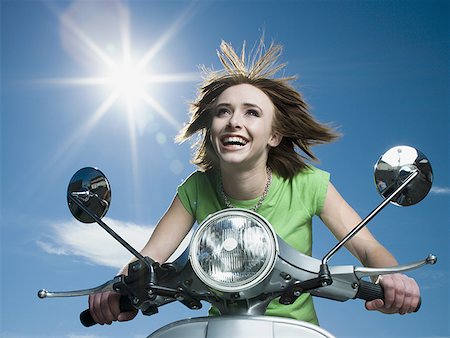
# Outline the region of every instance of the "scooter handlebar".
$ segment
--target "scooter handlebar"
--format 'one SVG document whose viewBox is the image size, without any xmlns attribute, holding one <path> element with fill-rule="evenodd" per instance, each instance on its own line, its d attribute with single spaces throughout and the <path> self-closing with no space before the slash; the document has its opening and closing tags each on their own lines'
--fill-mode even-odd
<svg viewBox="0 0 450 338">
<path fill-rule="evenodd" d="M 357 294 L 356 294 L 355 298 L 362 299 L 368 301 L 374 300 L 377 299 L 384 299 L 384 292 L 382 286 L 378 284 L 363 280 L 361 280 L 360 283 Z M 421 307 L 422 299 L 420 298 L 417 306 L 415 310 L 413 311 L 415 312 L 419 311 L 420 307 Z"/>
</svg>

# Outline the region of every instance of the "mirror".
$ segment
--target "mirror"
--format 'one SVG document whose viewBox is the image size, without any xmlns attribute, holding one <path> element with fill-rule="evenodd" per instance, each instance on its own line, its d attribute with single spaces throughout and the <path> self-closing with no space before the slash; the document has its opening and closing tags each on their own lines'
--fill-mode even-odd
<svg viewBox="0 0 450 338">
<path fill-rule="evenodd" d="M 86 223 L 92 223 L 96 221 L 87 213 L 80 208 L 72 199 L 76 199 L 84 205 L 87 209 L 101 219 L 105 215 L 109 207 L 111 199 L 111 191 L 109 183 L 105 175 L 101 171 L 96 168 L 86 167 L 79 170 L 75 173 L 70 181 L 67 192 L 67 200 L 69 209 L 74 217 L 81 222 Z"/>
<path fill-rule="evenodd" d="M 409 206 L 418 203 L 427 195 L 431 188 L 432 184 L 432 169 L 429 161 L 425 155 L 415 148 L 408 146 L 398 146 L 390 149 L 383 155 L 379 159 L 376 164 L 374 173 L 376 186 L 378 191 L 382 197 L 386 198 L 396 190 L 409 176 L 413 171 L 418 170 L 419 174 L 399 193 L 393 199 L 391 203 L 401 206 Z"/>
</svg>

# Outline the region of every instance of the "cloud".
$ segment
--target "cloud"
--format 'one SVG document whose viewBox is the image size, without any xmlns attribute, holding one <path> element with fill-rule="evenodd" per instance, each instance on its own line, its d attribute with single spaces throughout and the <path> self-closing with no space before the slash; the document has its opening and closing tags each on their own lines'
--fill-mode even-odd
<svg viewBox="0 0 450 338">
<path fill-rule="evenodd" d="M 450 188 L 443 187 L 439 187 L 435 186 L 437 187 L 432 187 L 430 191 L 431 193 L 438 194 L 443 195 L 441 194 L 449 195 L 450 193 Z"/>
<path fill-rule="evenodd" d="M 50 254 L 83 257 L 87 263 L 120 269 L 130 260 L 131 254 L 119 243 L 110 236 L 99 226 L 95 224 L 84 224 L 74 220 L 65 222 L 53 222 L 49 224 L 49 231 L 45 238 L 39 240 L 37 243 L 42 250 Z M 104 221 L 120 236 L 136 249 L 139 251 L 146 243 L 154 229 L 154 226 L 142 225 L 105 218 Z M 191 236 L 187 236 L 178 249 L 169 259 L 169 261 L 180 255 L 187 246 Z"/>
</svg>

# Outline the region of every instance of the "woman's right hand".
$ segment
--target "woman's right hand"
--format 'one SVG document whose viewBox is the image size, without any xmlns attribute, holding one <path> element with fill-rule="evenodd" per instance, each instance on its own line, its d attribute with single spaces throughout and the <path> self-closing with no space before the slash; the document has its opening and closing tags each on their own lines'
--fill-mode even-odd
<svg viewBox="0 0 450 338">
<path fill-rule="evenodd" d="M 102 325 L 106 324 L 110 325 L 114 321 L 127 321 L 133 319 L 137 314 L 137 310 L 126 312 L 121 312 L 120 307 L 120 295 L 116 292 L 110 291 L 89 295 L 89 309 L 92 317 L 97 323 Z"/>
</svg>

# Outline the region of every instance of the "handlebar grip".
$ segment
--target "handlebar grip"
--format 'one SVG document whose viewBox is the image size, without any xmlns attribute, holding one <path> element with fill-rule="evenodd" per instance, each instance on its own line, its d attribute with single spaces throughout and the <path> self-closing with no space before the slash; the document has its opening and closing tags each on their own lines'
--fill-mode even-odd
<svg viewBox="0 0 450 338">
<path fill-rule="evenodd" d="M 377 284 L 363 280 L 361 280 L 360 283 L 357 294 L 356 294 L 355 298 L 363 299 L 364 300 L 369 301 L 377 299 L 381 299 L 384 300 L 384 292 L 382 286 L 379 284 Z M 420 296 L 419 302 L 415 310 L 413 311 L 415 312 L 419 311 L 422 301 L 421 297 Z"/>
<path fill-rule="evenodd" d="M 89 309 L 87 309 L 80 313 L 80 322 L 81 322 L 83 326 L 88 327 L 92 326 L 96 324 L 97 324 L 92 317 Z"/>
<path fill-rule="evenodd" d="M 97 324 L 97 323 L 93 318 L 91 314 L 89 309 L 87 309 L 80 313 L 80 321 L 84 327 L 90 327 Z M 120 299 L 119 307 L 121 312 L 126 312 L 131 311 L 136 309 L 132 306 L 131 302 L 127 296 L 121 296 Z"/>
<path fill-rule="evenodd" d="M 361 280 L 360 283 L 357 294 L 356 294 L 355 298 L 363 299 L 364 300 L 369 301 L 377 299 L 384 299 L 384 292 L 380 284 L 377 284 L 363 280 Z"/>
</svg>

